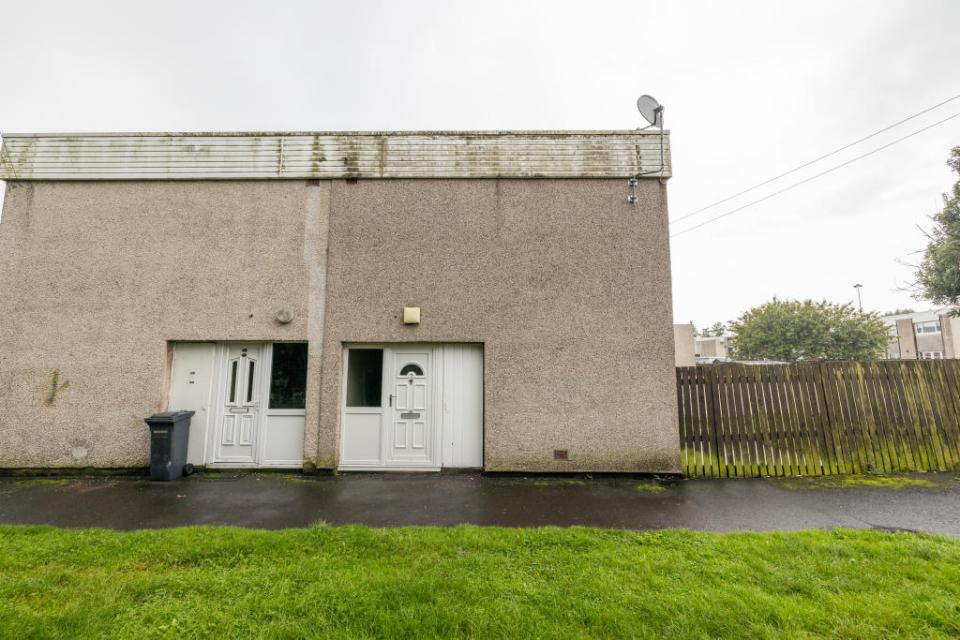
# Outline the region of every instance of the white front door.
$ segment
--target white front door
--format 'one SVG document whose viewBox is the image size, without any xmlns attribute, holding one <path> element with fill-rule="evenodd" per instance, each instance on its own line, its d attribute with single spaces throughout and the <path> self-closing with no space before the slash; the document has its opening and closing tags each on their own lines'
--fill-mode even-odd
<svg viewBox="0 0 960 640">
<path fill-rule="evenodd" d="M 197 343 L 181 342 L 172 344 L 172 362 L 168 403 L 168 410 L 191 410 L 195 412 L 190 423 L 187 462 L 199 467 L 205 465 L 208 461 L 209 432 L 220 418 L 217 408 L 220 402 L 219 394 L 216 390 L 219 367 L 217 343 Z"/>
<path fill-rule="evenodd" d="M 388 400 L 390 421 L 389 449 L 387 459 L 401 466 L 411 464 L 434 464 L 433 455 L 434 451 L 431 404 L 433 399 L 431 382 L 432 374 L 430 367 L 431 353 L 430 349 L 414 349 L 399 347 L 389 350 L 392 354 L 392 368 L 391 372 L 392 386 Z"/>
<path fill-rule="evenodd" d="M 234 463 L 256 463 L 258 438 L 261 424 L 262 393 L 264 376 L 263 357 L 264 345 L 255 343 L 230 343 L 226 345 L 225 369 L 222 374 L 220 418 L 217 426 L 213 462 Z"/>
</svg>

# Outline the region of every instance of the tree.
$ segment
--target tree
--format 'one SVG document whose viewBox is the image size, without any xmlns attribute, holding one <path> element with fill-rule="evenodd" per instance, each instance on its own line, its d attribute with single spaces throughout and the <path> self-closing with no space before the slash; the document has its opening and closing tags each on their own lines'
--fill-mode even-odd
<svg viewBox="0 0 960 640">
<path fill-rule="evenodd" d="M 720 322 L 716 322 L 708 328 L 704 329 L 699 333 L 700 337 L 718 337 L 722 336 L 726 330 L 726 326 Z"/>
<path fill-rule="evenodd" d="M 887 325 L 874 313 L 859 313 L 851 304 L 839 305 L 827 302 L 780 300 L 776 299 L 749 310 L 730 324 L 733 358 L 747 360 L 774 360 L 791 362 L 809 358 L 839 360 L 874 360 L 882 353 L 888 341 Z"/>
<path fill-rule="evenodd" d="M 956 309 L 960 306 L 960 179 L 953 185 L 951 194 L 943 194 L 944 206 L 942 210 L 933 216 L 934 225 L 929 235 L 930 241 L 924 252 L 924 256 L 916 274 L 919 291 L 916 298 L 930 300 L 936 304 L 950 306 Z M 960 176 L 960 146 L 953 148 L 947 164 Z"/>
</svg>

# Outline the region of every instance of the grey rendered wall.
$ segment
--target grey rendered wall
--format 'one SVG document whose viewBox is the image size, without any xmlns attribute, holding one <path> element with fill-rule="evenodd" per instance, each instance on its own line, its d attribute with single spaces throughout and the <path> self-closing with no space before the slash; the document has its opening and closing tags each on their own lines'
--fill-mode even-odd
<svg viewBox="0 0 960 640">
<path fill-rule="evenodd" d="M 361 180 L 353 185 L 340 180 L 332 183 L 327 289 L 328 295 L 324 335 L 318 465 L 335 466 L 338 457 L 342 354 L 344 342 L 482 342 L 485 346 L 485 468 L 495 471 L 677 471 L 679 460 L 677 437 L 670 271 L 665 188 L 656 180 L 641 180 L 638 205 L 627 205 L 625 180 Z M 422 323 L 414 328 L 402 325 L 401 311 L 404 305 L 422 306 Z M 553 460 L 553 449 L 568 449 L 570 461 Z"/>
<path fill-rule="evenodd" d="M 333 468 L 338 458 L 342 342 L 473 341 L 485 343 L 485 460 L 491 470 L 674 471 L 678 464 L 665 189 L 654 179 L 640 182 L 638 206 L 626 205 L 624 180 L 362 180 L 358 183 L 293 181 L 183 182 L 10 182 L 0 229 L 0 467 L 127 467 L 147 464 L 148 440 L 142 417 L 164 406 L 168 340 L 308 340 L 310 344 L 305 454 L 307 464 Z M 423 324 L 405 328 L 398 317 L 404 303 L 423 306 Z M 279 326 L 272 318 L 281 307 L 293 311 L 293 323 Z M 570 461 L 553 461 L 552 449 L 568 449 Z"/>
<path fill-rule="evenodd" d="M 329 183 L 309 188 L 302 182 L 263 181 L 259 182 L 61 182 L 9 183 L 0 231 L 0 467 L 128 467 L 148 464 L 148 436 L 142 418 L 164 406 L 167 340 L 312 340 L 307 420 L 309 441 L 316 442 L 324 265 Z M 277 325 L 273 315 L 282 307 L 294 313 L 290 325 Z"/>
</svg>

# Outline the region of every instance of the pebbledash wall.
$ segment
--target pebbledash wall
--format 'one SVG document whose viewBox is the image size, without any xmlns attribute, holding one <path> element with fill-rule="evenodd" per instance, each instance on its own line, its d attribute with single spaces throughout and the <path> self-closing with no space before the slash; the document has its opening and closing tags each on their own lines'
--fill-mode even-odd
<svg viewBox="0 0 960 640">
<path fill-rule="evenodd" d="M 309 346 L 304 467 L 336 469 L 340 442 L 343 344 L 347 343 L 478 342 L 484 351 L 484 467 L 491 471 L 677 471 L 679 462 L 665 177 L 670 175 L 669 136 L 655 131 L 586 132 L 6 135 L 0 162 L 0 178 L 8 180 L 0 232 L 0 467 L 143 467 L 150 454 L 144 416 L 165 407 L 172 341 L 307 341 Z M 400 310 L 411 303 L 422 308 L 421 325 L 404 326 Z M 280 325 L 274 317 L 279 309 L 291 311 L 293 322 Z M 554 460 L 554 449 L 567 449 L 570 460 Z"/>
</svg>

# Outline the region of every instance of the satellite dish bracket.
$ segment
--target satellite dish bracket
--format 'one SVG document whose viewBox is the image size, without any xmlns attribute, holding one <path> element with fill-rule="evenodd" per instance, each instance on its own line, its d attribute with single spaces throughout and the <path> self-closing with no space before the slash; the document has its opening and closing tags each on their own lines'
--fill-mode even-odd
<svg viewBox="0 0 960 640">
<path fill-rule="evenodd" d="M 631 204 L 636 204 L 639 199 L 636 192 L 639 177 L 646 175 L 662 174 L 665 167 L 664 134 L 663 119 L 664 107 L 654 98 L 647 93 L 637 98 L 636 107 L 643 117 L 650 124 L 638 130 L 643 131 L 656 126 L 660 131 L 660 167 L 656 170 L 638 173 L 630 178 L 628 182 L 629 193 L 626 201 Z M 640 165 L 639 150 L 638 150 L 638 169 Z"/>
</svg>

